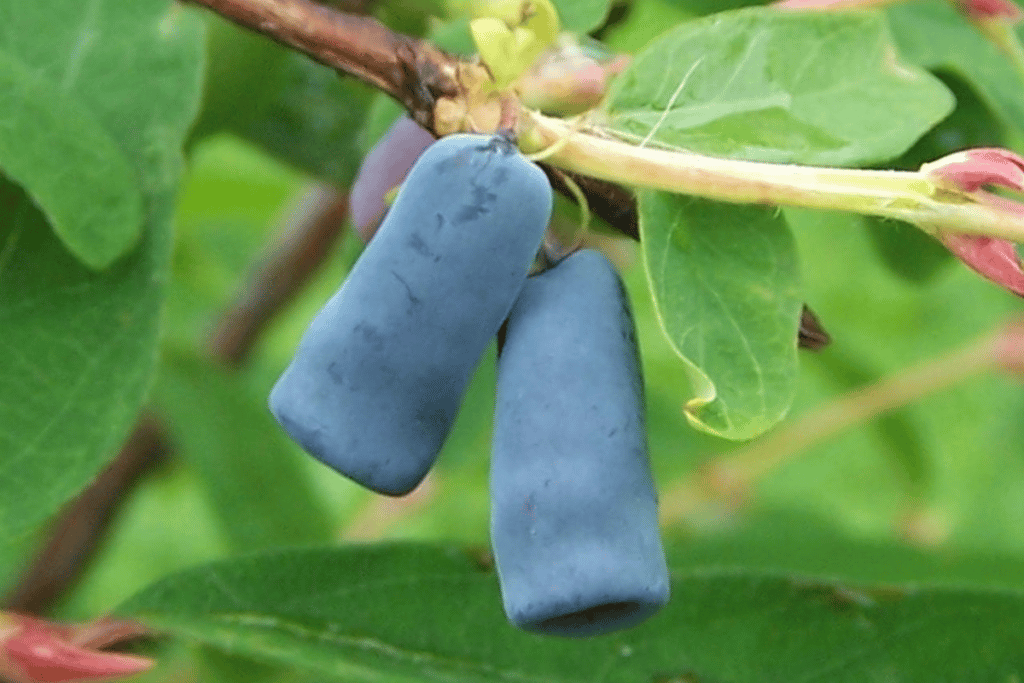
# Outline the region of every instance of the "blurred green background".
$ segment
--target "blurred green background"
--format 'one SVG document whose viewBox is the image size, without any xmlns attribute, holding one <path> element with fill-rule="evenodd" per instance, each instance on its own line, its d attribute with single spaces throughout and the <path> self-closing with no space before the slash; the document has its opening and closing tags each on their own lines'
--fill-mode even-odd
<svg viewBox="0 0 1024 683">
<path fill-rule="evenodd" d="M 363 245 L 349 230 L 299 297 L 278 315 L 245 366 L 230 371 L 206 358 L 210 334 L 265 250 L 280 237 L 303 198 L 326 177 L 342 186 L 351 180 L 357 161 L 396 114 L 396 106 L 264 42 L 212 21 L 209 98 L 188 152 L 188 171 L 177 204 L 173 277 L 164 314 L 160 369 L 151 394 L 151 409 L 167 426 L 174 454 L 135 488 L 84 578 L 57 606 L 57 617 L 90 619 L 177 569 L 264 548 L 388 539 L 446 540 L 486 549 L 488 542 L 488 462 L 494 386 L 494 348 L 485 357 L 467 394 L 457 425 L 428 483 L 408 500 L 390 500 L 368 493 L 302 453 L 283 436 L 266 409 L 266 397 L 314 313 L 339 286 Z M 1024 588 L 1024 385 L 1019 378 L 993 372 L 980 375 L 840 434 L 774 468 L 736 505 L 699 504 L 664 529 L 672 568 L 746 567 L 872 582 L 936 583 Z M 962 347 L 1023 310 L 1020 301 L 957 264 L 908 226 L 840 214 L 786 210 L 799 247 L 805 298 L 834 340 L 824 351 L 801 351 L 801 385 L 790 418 L 825 407 L 847 392 Z M 683 367 L 661 333 L 636 245 L 625 241 L 614 247 L 634 305 L 647 383 L 649 450 L 664 507 L 687 503 L 677 493 L 703 463 L 740 447 L 689 428 L 681 408 L 690 393 Z M 935 59 L 933 67 L 958 98 L 955 112 L 892 166 L 908 169 L 962 147 L 997 144 L 1024 150 L 1018 125 L 1009 125 L 998 100 L 963 67 Z M 720 3 L 644 0 L 603 38 L 613 49 L 637 51 L 667 25 L 725 7 Z M 204 665 L 209 680 L 257 680 L 277 674 L 206 650 Z M 426 25 L 398 12 L 390 20 L 465 45 L 465 25 Z M 152 680 L 159 680 L 192 654 L 187 647 L 172 644 Z M 242 109 L 235 98 L 262 83 Z M 561 202 L 558 210 L 571 221 L 577 210 Z M 28 556 L 30 544 L 5 552 Z"/>
</svg>

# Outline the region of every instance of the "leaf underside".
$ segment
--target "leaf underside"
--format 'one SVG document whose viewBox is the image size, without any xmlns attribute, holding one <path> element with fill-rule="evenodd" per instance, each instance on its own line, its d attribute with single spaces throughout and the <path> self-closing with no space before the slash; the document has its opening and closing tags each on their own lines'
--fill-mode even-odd
<svg viewBox="0 0 1024 683">
<path fill-rule="evenodd" d="M 795 393 L 798 378 L 797 333 L 802 308 L 795 245 L 783 215 L 774 208 L 732 205 L 660 192 L 642 192 L 639 196 L 640 225 L 643 244 L 644 261 L 661 328 L 688 369 L 693 397 L 685 406 L 687 418 L 698 428 L 731 439 L 749 439 L 767 430 L 786 415 Z"/>
</svg>

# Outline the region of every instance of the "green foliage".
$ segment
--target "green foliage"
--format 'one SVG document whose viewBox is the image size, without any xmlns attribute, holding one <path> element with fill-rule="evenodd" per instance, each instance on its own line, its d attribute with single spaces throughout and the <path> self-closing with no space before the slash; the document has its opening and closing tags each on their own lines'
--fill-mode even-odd
<svg viewBox="0 0 1024 683">
<path fill-rule="evenodd" d="M 893 34 L 902 54 L 910 61 L 931 69 L 949 71 L 964 79 L 996 114 L 1004 125 L 1015 128 L 1019 132 L 1024 131 L 1024 89 L 1020 84 L 1020 76 L 1007 59 L 972 26 L 964 21 L 949 3 L 938 0 L 929 0 L 925 2 L 897 3 L 888 12 Z"/>
<path fill-rule="evenodd" d="M 462 550 L 432 546 L 380 545 L 373 547 L 330 550 L 284 551 L 224 561 L 171 576 L 123 604 L 118 611 L 156 626 L 240 654 L 307 668 L 358 681 L 438 679 L 469 682 L 509 680 L 564 682 L 662 680 L 735 681 L 994 680 L 1020 673 L 1024 658 L 1018 642 L 1024 635 L 1024 599 L 1019 592 L 962 588 L 866 586 L 751 571 L 680 568 L 673 571 L 671 604 L 651 621 L 627 632 L 577 641 L 522 634 L 502 622 L 493 572 Z"/>
<path fill-rule="evenodd" d="M 0 108 L 12 116 L 0 130 L 0 166 L 8 178 L 24 188 L 68 249 L 90 268 L 104 268 L 137 241 L 142 221 L 142 198 L 131 163 L 89 109 L 34 73 L 23 63 L 0 52 Z"/>
<path fill-rule="evenodd" d="M 312 488 L 306 471 L 301 468 L 288 441 L 257 397 L 250 396 L 244 383 L 235 374 L 193 357 L 173 356 L 165 360 L 154 394 L 156 406 L 169 420 L 173 445 L 201 476 L 222 524 L 223 534 L 233 548 L 241 551 L 296 544 L 327 543 L 332 537 L 327 512 Z M 261 504 L 254 509 L 253 492 L 259 492 Z"/>
<path fill-rule="evenodd" d="M 552 0 L 557 10 L 563 30 L 581 34 L 587 33 L 597 28 L 603 23 L 611 5 L 611 0 Z"/>
<path fill-rule="evenodd" d="M 5 25 L 0 50 L 30 67 L 43 83 L 61 83 L 63 102 L 75 102 L 129 161 L 142 191 L 143 236 L 132 252 L 99 274 L 77 262 L 54 237 L 44 218 L 23 190 L 5 181 L 0 187 L 0 328 L 0 356 L 3 360 L 0 385 L 0 533 L 4 539 L 30 531 L 90 481 L 116 451 L 140 405 L 154 367 L 158 317 L 167 278 L 171 243 L 170 221 L 180 172 L 180 145 L 198 106 L 202 67 L 202 31 L 195 18 L 161 0 L 143 0 L 127 4 L 25 3 L 10 0 L 0 3 Z M 115 228 L 113 235 L 98 240 L 86 251 L 109 258 L 124 214 L 118 202 L 106 218 Z M 81 119 L 72 119 L 63 136 L 83 131 Z M 68 184 L 76 183 L 77 169 L 64 168 Z"/>
<path fill-rule="evenodd" d="M 724 529 L 695 538 L 679 536 L 669 550 L 669 560 L 674 567 L 691 571 L 701 568 L 727 569 L 733 568 L 775 573 L 814 575 L 852 584 L 893 586 L 905 584 L 995 589 L 1006 593 L 1019 592 L 1024 584 L 1024 562 L 1019 556 L 988 552 L 971 551 L 927 550 L 892 541 L 851 537 L 811 515 L 794 511 L 760 510 L 751 513 L 741 527 Z"/>
<path fill-rule="evenodd" d="M 960 266 L 914 227 L 828 212 L 731 205 L 651 191 L 638 196 L 642 245 L 613 246 L 633 302 L 644 363 L 650 449 L 664 510 L 688 510 L 664 529 L 673 577 L 673 600 L 662 613 L 636 629 L 579 641 L 528 636 L 507 626 L 487 552 L 488 462 L 495 372 L 493 350 L 484 359 L 429 484 L 409 499 L 373 498 L 289 445 L 266 410 L 265 397 L 312 316 L 337 288 L 362 247 L 348 237 L 274 321 L 241 368 L 225 368 L 207 357 L 210 332 L 312 183 L 349 184 L 361 158 L 402 109 L 396 102 L 297 54 L 174 1 L 0 0 L 0 439 L 0 586 L 9 589 L 45 534 L 47 521 L 115 456 L 142 405 L 159 417 L 173 454 L 127 497 L 87 573 L 52 612 L 58 617 L 89 619 L 113 608 L 160 628 L 159 670 L 138 680 L 285 683 L 344 681 L 624 681 L 716 683 L 751 681 L 1012 681 L 1024 678 L 1024 399 L 1019 382 L 988 372 L 858 424 L 767 467 L 743 500 L 704 499 L 700 465 L 795 417 L 834 407 L 838 397 L 960 347 L 1022 311 L 1020 302 Z M 610 48 L 634 55 L 590 123 L 647 143 L 757 161 L 912 169 L 965 146 L 1019 147 L 1024 137 L 1024 75 L 944 0 L 895 3 L 883 12 L 788 13 L 738 0 L 633 0 L 613 9 L 609 0 L 554 0 L 564 30 L 584 34 L 621 15 L 600 34 Z M 452 1 L 378 4 L 378 18 L 469 53 L 469 28 Z M 796 329 L 804 302 L 817 312 L 834 343 L 815 355 L 796 351 Z M 377 543 L 342 542 L 361 533 Z"/>
<path fill-rule="evenodd" d="M 688 368 L 693 397 L 686 405 L 687 415 L 696 426 L 729 439 L 747 439 L 766 431 L 787 413 L 796 389 L 797 375 L 796 337 L 801 307 L 798 270 L 794 242 L 783 217 L 776 210 L 728 205 L 664 193 L 648 192 L 640 194 L 640 219 L 645 265 L 662 328 Z"/>
<path fill-rule="evenodd" d="M 680 24 L 646 47 L 617 82 L 607 104 L 610 127 L 633 141 L 649 140 L 673 148 L 748 160 L 845 166 L 884 161 L 901 153 L 952 109 L 953 102 L 947 89 L 927 72 L 895 62 L 893 44 L 881 16 L 869 14 L 791 13 L 766 9 L 745 9 Z"/>
<path fill-rule="evenodd" d="M 209 52 L 210 68 L 204 94 L 204 110 L 192 135 L 194 140 L 216 132 L 229 131 L 249 141 L 284 161 L 312 175 L 344 185 L 353 180 L 361 155 L 352 132 L 363 122 L 373 96 L 373 90 L 351 78 L 345 78 L 261 37 L 214 18 L 210 32 Z"/>
</svg>

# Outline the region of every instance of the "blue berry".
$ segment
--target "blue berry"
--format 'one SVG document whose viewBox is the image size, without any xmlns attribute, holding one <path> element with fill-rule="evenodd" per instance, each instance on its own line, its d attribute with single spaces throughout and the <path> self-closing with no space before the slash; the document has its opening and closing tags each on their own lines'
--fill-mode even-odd
<svg viewBox="0 0 1024 683">
<path fill-rule="evenodd" d="M 432 144 L 415 163 L 382 225 L 339 290 L 320 311 L 305 334 L 292 361 L 270 393 L 270 408 L 281 425 L 307 452 L 356 482 L 382 494 L 401 495 L 413 489 L 429 470 L 449 434 L 469 378 L 521 290 L 550 218 L 553 194 L 544 173 L 501 136 L 453 135 Z"/>
<path fill-rule="evenodd" d="M 513 625 L 528 631 L 565 636 L 596 635 L 631 626 L 651 616 L 669 600 L 669 578 L 659 532 L 656 497 L 647 454 L 643 382 L 633 323 L 626 294 L 614 267 L 597 251 L 580 251 L 527 282 L 509 316 L 499 353 L 497 397 L 491 471 L 492 541 L 506 614 Z"/>
</svg>

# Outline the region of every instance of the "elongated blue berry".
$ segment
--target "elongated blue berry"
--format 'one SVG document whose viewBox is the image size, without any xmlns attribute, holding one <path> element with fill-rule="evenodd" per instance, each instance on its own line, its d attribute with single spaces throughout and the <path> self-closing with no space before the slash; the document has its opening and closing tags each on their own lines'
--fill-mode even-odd
<svg viewBox="0 0 1024 683">
<path fill-rule="evenodd" d="M 308 452 L 351 479 L 375 491 L 397 496 L 408 492 L 423 479 L 448 437 L 469 377 L 521 290 L 548 223 L 552 205 L 551 189 L 543 172 L 501 136 L 453 135 L 432 144 L 415 164 L 381 227 L 355 265 L 342 287 L 318 314 L 303 337 L 294 358 L 271 392 L 270 407 L 280 424 Z"/>
<path fill-rule="evenodd" d="M 656 496 L 648 461 L 642 377 L 629 303 L 617 273 L 600 252 L 583 250 L 567 258 L 553 268 L 528 280 L 509 316 L 499 357 L 491 477 L 492 541 L 506 614 L 512 624 L 527 631 L 566 636 L 595 635 L 634 625 L 655 613 L 668 599 L 669 583 L 658 523 Z"/>
</svg>

